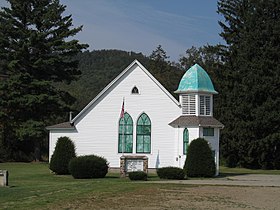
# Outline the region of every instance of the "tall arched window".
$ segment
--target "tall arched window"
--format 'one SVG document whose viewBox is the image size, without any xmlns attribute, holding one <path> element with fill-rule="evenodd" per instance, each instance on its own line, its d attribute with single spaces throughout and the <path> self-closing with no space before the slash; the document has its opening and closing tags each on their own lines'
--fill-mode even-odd
<svg viewBox="0 0 280 210">
<path fill-rule="evenodd" d="M 189 133 L 187 128 L 185 128 L 183 134 L 183 154 L 186 155 L 187 154 L 187 150 L 189 141 Z"/>
<path fill-rule="evenodd" d="M 133 149 L 133 121 L 131 117 L 128 113 L 124 113 L 124 118 L 120 118 L 119 123 L 119 131 L 118 148 L 118 152 L 121 153 L 132 153 Z"/>
<path fill-rule="evenodd" d="M 136 152 L 139 153 L 150 153 L 151 151 L 151 123 L 150 119 L 147 114 L 143 113 L 139 118 L 137 122 L 137 126 L 136 147 Z"/>
</svg>

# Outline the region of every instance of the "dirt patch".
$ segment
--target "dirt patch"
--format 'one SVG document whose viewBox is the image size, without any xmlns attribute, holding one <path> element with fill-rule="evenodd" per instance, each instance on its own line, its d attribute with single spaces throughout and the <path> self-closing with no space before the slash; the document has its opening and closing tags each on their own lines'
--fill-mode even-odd
<svg viewBox="0 0 280 210">
<path fill-rule="evenodd" d="M 128 193 L 123 192 L 118 194 L 110 195 L 106 194 L 90 195 L 86 198 L 77 200 L 62 204 L 60 207 L 63 209 L 141 209 L 149 209 L 153 210 L 166 209 L 243 209 L 278 209 L 280 205 L 280 188 L 276 187 L 247 187 L 225 186 L 207 186 L 173 185 L 151 185 L 151 186 Z"/>
</svg>

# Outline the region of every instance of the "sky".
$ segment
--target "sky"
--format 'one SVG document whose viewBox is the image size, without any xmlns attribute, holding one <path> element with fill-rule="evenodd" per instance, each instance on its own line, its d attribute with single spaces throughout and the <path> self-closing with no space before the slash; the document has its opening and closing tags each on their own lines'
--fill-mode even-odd
<svg viewBox="0 0 280 210">
<path fill-rule="evenodd" d="M 193 46 L 199 47 L 208 44 L 213 44 L 224 43 L 219 34 L 221 31 L 218 21 L 223 18 L 217 12 L 217 0 L 61 0 L 61 3 L 67 6 L 65 15 L 72 14 L 73 24 L 75 27 L 83 25 L 83 30 L 74 37 L 81 42 L 89 44 L 89 50 L 110 49 L 116 49 L 140 53 L 149 56 L 160 44 L 172 61 L 177 61 L 185 52 L 189 48 Z M 4 0 L 0 0 L 0 6 L 4 5 Z"/>
</svg>

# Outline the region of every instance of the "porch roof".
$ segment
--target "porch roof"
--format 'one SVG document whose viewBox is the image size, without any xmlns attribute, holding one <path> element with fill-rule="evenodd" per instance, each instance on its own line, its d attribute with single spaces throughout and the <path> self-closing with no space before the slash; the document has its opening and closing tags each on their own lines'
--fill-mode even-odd
<svg viewBox="0 0 280 210">
<path fill-rule="evenodd" d="M 223 128 L 224 126 L 223 124 L 213 117 L 209 116 L 202 116 L 186 115 L 182 115 L 170 123 L 168 124 L 171 126 L 175 128 L 176 127 L 196 126 L 203 127 L 214 127 Z"/>
<path fill-rule="evenodd" d="M 62 123 L 61 123 L 53 125 L 46 127 L 47 130 L 63 129 L 75 129 L 75 126 L 69 122 L 64 122 Z"/>
</svg>

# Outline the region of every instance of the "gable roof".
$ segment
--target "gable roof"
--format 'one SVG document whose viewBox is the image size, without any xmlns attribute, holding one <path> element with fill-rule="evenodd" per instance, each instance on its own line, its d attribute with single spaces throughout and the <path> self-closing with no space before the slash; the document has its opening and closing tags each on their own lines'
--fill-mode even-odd
<svg viewBox="0 0 280 210">
<path fill-rule="evenodd" d="M 180 106 L 180 103 L 167 91 L 153 75 L 137 60 L 135 60 L 125 69 L 112 81 L 90 102 L 81 110 L 81 112 L 72 119 L 71 124 L 75 124 L 73 123 L 85 112 L 94 104 L 97 103 L 98 99 L 108 92 L 111 86 L 112 86 L 122 78 L 123 78 L 130 69 L 135 65 L 139 66 L 142 71 L 161 89 L 177 106 Z"/>
<path fill-rule="evenodd" d="M 195 126 L 212 127 L 224 128 L 224 125 L 216 119 L 214 117 L 208 116 L 204 116 L 182 115 L 170 123 L 168 124 L 173 127 Z"/>
<path fill-rule="evenodd" d="M 47 130 L 62 129 L 75 129 L 75 126 L 69 122 L 62 122 L 64 123 L 56 124 L 51 126 L 47 126 L 46 128 Z"/>
</svg>

